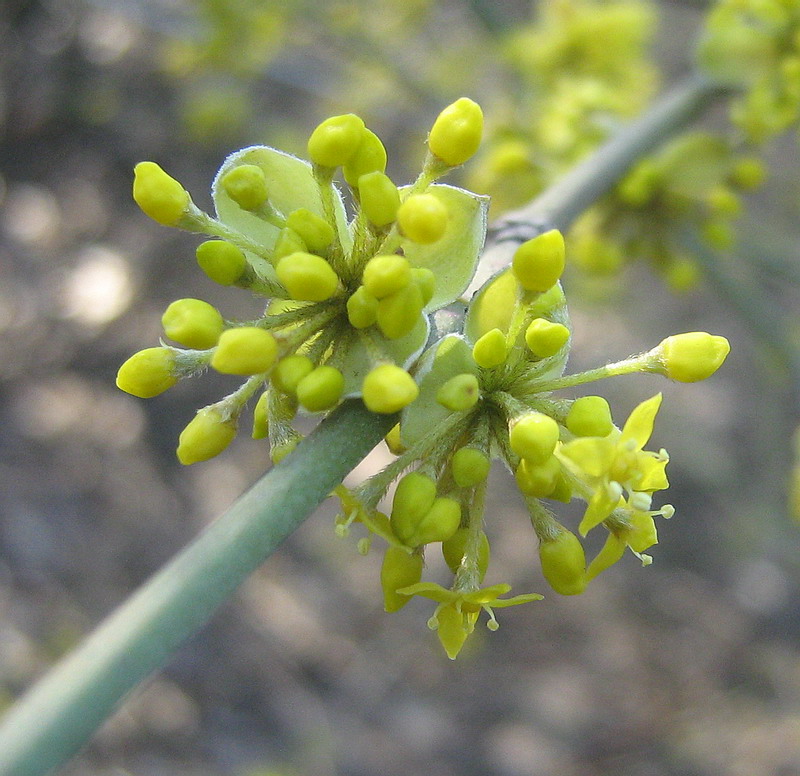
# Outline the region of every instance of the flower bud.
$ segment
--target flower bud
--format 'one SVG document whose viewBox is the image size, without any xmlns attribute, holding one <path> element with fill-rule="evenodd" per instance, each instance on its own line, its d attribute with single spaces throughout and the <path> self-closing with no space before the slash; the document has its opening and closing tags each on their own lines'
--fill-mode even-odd
<svg viewBox="0 0 800 776">
<path fill-rule="evenodd" d="M 423 558 L 421 554 L 407 552 L 404 548 L 390 546 L 386 550 L 382 564 L 380 577 L 384 598 L 384 607 L 386 612 L 394 612 L 400 610 L 412 597 L 398 594 L 397 590 L 417 583 L 421 580 L 423 568 Z"/>
<path fill-rule="evenodd" d="M 361 177 L 374 172 L 384 173 L 386 167 L 387 159 L 386 149 L 378 136 L 370 130 L 364 128 L 361 141 L 353 156 L 345 164 L 343 170 L 344 177 L 349 186 L 355 188 L 359 187 Z"/>
<path fill-rule="evenodd" d="M 561 467 L 557 458 L 552 455 L 541 463 L 534 463 L 524 457 L 515 471 L 515 477 L 519 490 L 525 495 L 540 498 L 550 497 L 556 488 L 561 472 Z"/>
<path fill-rule="evenodd" d="M 527 291 L 546 292 L 557 282 L 564 270 L 565 264 L 565 248 L 563 236 L 560 231 L 553 229 L 523 243 L 516 251 L 512 261 L 512 269 L 519 283 Z"/>
<path fill-rule="evenodd" d="M 396 254 L 375 256 L 366 263 L 363 273 L 362 282 L 365 288 L 377 299 L 381 299 L 406 287 L 411 281 L 411 269 L 407 259 Z"/>
<path fill-rule="evenodd" d="M 597 437 L 605 437 L 611 432 L 613 425 L 610 407 L 606 399 L 600 396 L 587 396 L 576 399 L 571 406 L 566 417 L 565 424 L 570 432 L 580 437 L 590 436 Z"/>
<path fill-rule="evenodd" d="M 251 437 L 255 440 L 263 439 L 268 437 L 269 430 L 268 413 L 269 391 L 265 389 L 260 396 L 253 410 L 253 424 Z"/>
<path fill-rule="evenodd" d="M 167 226 L 176 226 L 184 215 L 191 203 L 191 199 L 188 193 L 179 182 L 170 176 L 155 162 L 145 161 L 137 164 L 134 168 L 133 197 L 143 212 L 158 223 Z"/>
<path fill-rule="evenodd" d="M 311 252 L 316 253 L 321 253 L 331 244 L 335 235 L 334 228 L 328 221 L 305 208 L 301 208 L 290 213 L 286 221 L 287 227 L 294 231 L 300 237 Z"/>
<path fill-rule="evenodd" d="M 531 352 L 538 358 L 545 358 L 555 355 L 568 341 L 570 334 L 569 329 L 562 324 L 553 322 L 543 318 L 535 318 L 526 329 L 525 338 L 526 343 Z"/>
<path fill-rule="evenodd" d="M 319 256 L 310 253 L 298 252 L 280 259 L 276 267 L 276 273 L 280 281 L 288 291 L 292 299 L 300 301 L 324 301 L 333 296 L 339 286 L 339 278 L 328 262 Z"/>
<path fill-rule="evenodd" d="M 299 403 L 307 410 L 311 412 L 319 412 L 329 410 L 338 404 L 344 392 L 344 376 L 336 367 L 322 365 L 317 367 L 298 382 L 296 389 L 296 393 Z"/>
<path fill-rule="evenodd" d="M 475 406 L 480 397 L 479 383 L 475 375 L 468 373 L 464 373 L 455 376 L 446 381 L 439 389 L 436 396 L 437 402 L 452 412 L 459 412 L 468 410 Z"/>
<path fill-rule="evenodd" d="M 445 561 L 452 572 L 456 573 L 461 565 L 464 558 L 470 533 L 468 528 L 459 528 L 451 537 L 442 543 L 442 551 Z M 488 568 L 490 557 L 490 547 L 488 539 L 485 533 L 481 530 L 478 542 L 478 549 L 477 564 L 481 582 Z"/>
<path fill-rule="evenodd" d="M 475 361 L 479 366 L 486 369 L 493 368 L 502 364 L 506 359 L 508 353 L 505 334 L 499 329 L 495 328 L 482 335 L 476 342 L 473 347 L 472 354 Z"/>
<path fill-rule="evenodd" d="M 292 254 L 300 252 L 304 253 L 308 252 L 308 247 L 302 238 L 295 230 L 285 226 L 280 232 L 273 248 L 273 256 L 275 261 Z"/>
<path fill-rule="evenodd" d="M 245 211 L 256 211 L 267 201 L 268 193 L 265 173 L 260 167 L 250 164 L 242 164 L 231 169 L 222 176 L 220 183 L 226 194 Z"/>
<path fill-rule="evenodd" d="M 511 429 L 509 439 L 512 450 L 519 456 L 534 463 L 541 464 L 548 460 L 552 455 L 559 437 L 559 428 L 557 422 L 552 418 L 542 413 L 534 412 L 520 418 Z"/>
<path fill-rule="evenodd" d="M 428 137 L 428 146 L 432 154 L 450 166 L 457 166 L 462 164 L 475 154 L 480 144 L 483 130 L 483 115 L 480 106 L 469 98 L 460 98 L 443 110 L 436 119 Z"/>
<path fill-rule="evenodd" d="M 765 167 L 761 160 L 755 157 L 742 157 L 736 161 L 730 175 L 730 180 L 731 184 L 743 190 L 751 190 L 757 188 L 763 183 L 766 176 Z"/>
<path fill-rule="evenodd" d="M 199 410 L 195 416 L 180 434 L 177 451 L 177 456 L 182 464 L 187 465 L 207 460 L 214 457 L 220 453 L 231 443 L 236 433 L 236 419 L 225 420 L 218 408 L 211 406 Z"/>
<path fill-rule="evenodd" d="M 384 439 L 384 440 L 390 452 L 398 457 L 408 448 L 402 443 L 400 423 L 394 425 Z"/>
<path fill-rule="evenodd" d="M 358 287 L 354 293 L 349 297 L 346 306 L 347 313 L 349 321 L 354 328 L 359 329 L 367 328 L 376 322 L 377 318 L 378 301 L 363 285 Z"/>
<path fill-rule="evenodd" d="M 387 414 L 398 412 L 417 398 L 419 391 L 418 387 L 409 373 L 400 367 L 393 364 L 382 364 L 371 370 L 364 379 L 362 386 L 363 401 L 367 408 L 372 412 Z"/>
<path fill-rule="evenodd" d="M 201 300 L 189 298 L 177 300 L 170 304 L 162 316 L 162 323 L 166 336 L 184 346 L 196 349 L 205 349 L 213 347 L 217 342 L 224 328 L 224 321 L 219 312 L 211 305 Z"/>
<path fill-rule="evenodd" d="M 448 215 L 446 206 L 433 194 L 425 193 L 410 196 L 402 202 L 397 212 L 397 222 L 403 236 L 418 244 L 430 244 L 439 240 L 444 234 L 447 227 Z"/>
<path fill-rule="evenodd" d="M 178 379 L 174 373 L 175 367 L 175 353 L 171 348 L 163 347 L 154 347 L 142 350 L 134 354 L 124 362 L 118 371 L 116 382 L 117 387 L 130 394 L 142 398 L 150 398 L 160 394 L 174 385 Z"/>
<path fill-rule="evenodd" d="M 223 240 L 210 240 L 200 244 L 195 251 L 198 264 L 209 278 L 222 285 L 232 285 L 241 279 L 247 267 L 247 262 L 243 253 L 237 246 Z"/>
<path fill-rule="evenodd" d="M 381 172 L 376 171 L 361 176 L 358 180 L 358 189 L 360 206 L 370 223 L 377 227 L 384 227 L 395 221 L 400 202 L 400 197 L 396 186 L 387 175 Z"/>
<path fill-rule="evenodd" d="M 271 383 L 279 390 L 289 395 L 295 395 L 300 381 L 314 370 L 314 364 L 307 356 L 295 354 L 281 359 L 276 364 L 270 377 Z"/>
<path fill-rule="evenodd" d="M 418 321 L 423 309 L 423 302 L 422 293 L 417 284 L 410 284 L 400 290 L 378 301 L 376 316 L 378 326 L 385 337 L 389 339 L 397 339 L 410 333 Z"/>
<path fill-rule="evenodd" d="M 459 502 L 453 499 L 445 497 L 440 497 L 435 499 L 430 508 L 415 525 L 411 534 L 405 542 L 410 546 L 416 547 L 435 542 L 445 541 L 453 536 L 459 527 L 461 520 L 461 506 Z"/>
<path fill-rule="evenodd" d="M 706 379 L 717 371 L 725 360 L 730 350 L 730 344 L 726 338 L 703 332 L 692 332 L 670 336 L 662 341 L 652 352 L 656 358 L 655 371 L 679 382 L 694 382 Z"/>
<path fill-rule="evenodd" d="M 333 168 L 346 164 L 355 154 L 362 141 L 365 129 L 363 120 L 352 113 L 328 118 L 316 127 L 308 141 L 308 158 L 316 165 Z"/>
<path fill-rule="evenodd" d="M 220 373 L 246 376 L 253 375 L 268 371 L 275 362 L 277 355 L 277 344 L 272 334 L 267 330 L 256 327 L 239 327 L 224 331 L 220 337 L 211 359 L 211 366 Z"/>
<path fill-rule="evenodd" d="M 390 521 L 395 535 L 405 543 L 412 537 L 416 526 L 423 517 L 431 508 L 436 498 L 436 484 L 432 478 L 418 472 L 410 472 L 400 479 L 394 492 Z"/>
<path fill-rule="evenodd" d="M 539 547 L 539 554 L 543 575 L 554 591 L 562 595 L 573 595 L 582 593 L 587 585 L 585 553 L 579 539 L 571 532 L 564 528 L 554 539 L 541 541 Z"/>
<path fill-rule="evenodd" d="M 462 447 L 455 452 L 451 460 L 452 477 L 458 486 L 464 488 L 473 487 L 486 479 L 490 470 L 491 462 L 488 456 L 479 449 L 471 447 Z"/>
</svg>

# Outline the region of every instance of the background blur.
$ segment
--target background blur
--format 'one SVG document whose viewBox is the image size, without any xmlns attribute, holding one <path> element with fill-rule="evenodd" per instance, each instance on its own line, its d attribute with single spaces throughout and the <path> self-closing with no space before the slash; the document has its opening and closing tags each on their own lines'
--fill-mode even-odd
<svg viewBox="0 0 800 776">
<path fill-rule="evenodd" d="M 652 444 L 671 451 L 669 500 L 678 509 L 672 522 L 662 522 L 653 566 L 643 570 L 631 555 L 575 599 L 548 594 L 541 603 L 502 611 L 496 635 L 480 627 L 457 663 L 448 661 L 425 626 L 431 608 L 418 599 L 396 615 L 384 615 L 378 579 L 380 551 L 361 558 L 352 541 L 334 538 L 331 504 L 310 519 L 158 676 L 137 691 L 64 772 L 68 776 L 368 776 L 612 776 L 794 776 L 800 773 L 800 540 L 785 507 L 793 431 L 798 419 L 785 369 L 709 277 L 693 292 L 676 297 L 643 266 L 633 265 L 617 281 L 591 282 L 573 272 L 565 282 L 575 326 L 572 369 L 593 366 L 649 348 L 671 333 L 703 329 L 728 336 L 734 348 L 724 369 L 707 383 L 684 386 L 649 377 L 610 380 L 601 387 L 619 419 L 659 389 L 666 394 Z M 389 172 L 398 182 L 411 178 L 423 158 L 425 132 L 440 108 L 464 93 L 482 102 L 490 125 L 518 89 L 502 55 L 504 35 L 529 23 L 536 9 L 525 0 L 294 2 L 143 0 L 5 0 L 0 12 L 0 709 L 15 697 L 238 496 L 269 464 L 265 447 L 244 437 L 216 460 L 182 469 L 173 456 L 177 435 L 198 407 L 217 399 L 226 388 L 225 378 L 207 375 L 145 402 L 115 389 L 115 369 L 131 352 L 157 343 L 162 310 L 177 297 L 197 296 L 218 305 L 227 317 L 246 317 L 256 301 L 206 280 L 193 261 L 196 238 L 157 226 L 140 213 L 129 195 L 134 163 L 155 159 L 190 190 L 199 206 L 210 208 L 209 183 L 227 152 L 259 141 L 302 154 L 308 132 L 326 115 L 356 111 L 382 137 L 390 152 Z M 739 229 L 753 254 L 769 256 L 798 276 L 800 168 L 796 138 L 769 145 L 770 181 L 750 202 Z M 516 592 L 549 591 L 538 570 L 535 539 L 509 475 L 495 470 L 487 515 L 494 556 L 490 582 L 510 581 Z M 732 257 L 724 268 L 759 315 L 797 343 L 797 287 Z M 685 74 L 704 3 L 685 1 L 654 4 L 658 20 L 652 51 L 667 84 Z M 387 459 L 378 449 L 353 479 Z"/>
</svg>

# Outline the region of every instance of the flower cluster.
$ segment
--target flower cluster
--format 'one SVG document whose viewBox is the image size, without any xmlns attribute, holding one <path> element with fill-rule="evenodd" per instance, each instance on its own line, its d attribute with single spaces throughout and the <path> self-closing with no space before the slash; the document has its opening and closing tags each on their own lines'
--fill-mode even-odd
<svg viewBox="0 0 800 776">
<path fill-rule="evenodd" d="M 519 246 L 510 267 L 488 281 L 472 300 L 462 332 L 445 336 L 425 351 L 414 372 L 420 396 L 403 410 L 400 423 L 386 439 L 397 458 L 382 471 L 350 491 L 338 488 L 343 508 L 337 520 L 337 533 L 344 534 L 357 522 L 388 544 L 380 574 L 386 611 L 397 611 L 413 596 L 429 597 L 439 604 L 429 622 L 450 658 L 456 658 L 482 610 L 488 612 L 490 629 L 498 627 L 492 609 L 538 600 L 536 593 L 504 599 L 508 584 L 480 588 L 489 564 L 490 549 L 483 516 L 487 478 L 492 458 L 499 458 L 514 474 L 538 539 L 542 573 L 554 591 L 567 595 L 581 593 L 593 578 L 620 559 L 628 547 L 646 564 L 651 559 L 643 552 L 658 541 L 654 516 L 671 517 L 672 506 L 652 507 L 653 494 L 668 487 L 665 468 L 669 458 L 665 450 L 645 450 L 662 399 L 659 393 L 638 406 L 620 429 L 614 425 L 608 403 L 601 396 L 586 396 L 572 400 L 552 397 L 553 391 L 609 376 L 640 372 L 660 374 L 685 383 L 710 377 L 724 361 L 730 348 L 726 339 L 701 332 L 673 335 L 646 353 L 584 373 L 564 376 L 572 332 L 559 279 L 566 259 L 562 235 L 553 229 Z M 560 523 L 544 501 L 585 501 L 584 513 L 577 530 L 581 537 L 602 524 L 609 533 L 604 547 L 588 565 L 579 536 Z M 454 575 L 450 589 L 422 580 L 426 545 L 440 543 L 444 558 Z M 388 514 L 379 510 L 380 502 L 397 480 Z"/>
<path fill-rule="evenodd" d="M 719 0 L 708 16 L 706 31 L 699 50 L 700 63 L 713 77 L 744 90 L 743 96 L 733 103 L 732 118 L 752 143 L 761 143 L 797 124 L 800 114 L 800 6 L 793 0 Z"/>
<path fill-rule="evenodd" d="M 699 277 L 697 264 L 683 243 L 688 233 L 697 234 L 710 247 L 716 250 L 727 250 L 733 247 L 736 238 L 734 225 L 743 210 L 741 195 L 759 186 L 765 178 L 764 166 L 759 159 L 749 154 L 737 152 L 727 141 L 704 132 L 696 132 L 681 136 L 667 145 L 659 152 L 639 162 L 619 184 L 613 192 L 578 220 L 571 235 L 574 262 L 589 273 L 596 275 L 614 274 L 632 260 L 644 260 L 661 276 L 672 290 L 683 291 L 693 288 Z"/>
<path fill-rule="evenodd" d="M 415 183 L 399 189 L 385 173 L 386 152 L 380 139 L 354 114 L 335 116 L 319 124 L 308 140 L 309 163 L 268 147 L 249 147 L 227 157 L 212 186 L 217 218 L 198 210 L 181 184 L 151 161 L 137 164 L 132 194 L 143 211 L 159 223 L 208 235 L 197 251 L 197 263 L 214 282 L 240 287 L 267 298 L 263 315 L 254 321 L 232 322 L 204 300 L 182 298 L 169 305 L 162 318 L 165 337 L 174 342 L 136 352 L 119 370 L 117 385 L 138 397 L 154 397 L 182 379 L 207 369 L 247 378 L 239 388 L 216 403 L 201 409 L 181 434 L 177 454 L 185 465 L 219 454 L 233 439 L 246 402 L 261 392 L 254 409 L 253 438 L 269 438 L 274 461 L 291 451 L 300 436 L 291 423 L 299 407 L 311 413 L 328 411 L 346 397 L 362 396 L 370 411 L 396 413 L 415 398 L 419 388 L 405 369 L 417 359 L 429 336 L 428 314 L 456 299 L 472 278 L 485 235 L 487 199 L 434 181 L 468 159 L 480 144 L 483 120 L 479 105 L 463 97 L 441 112 L 428 135 L 428 156 Z M 349 222 L 334 177 L 339 169 L 351 191 L 356 210 Z"/>
</svg>

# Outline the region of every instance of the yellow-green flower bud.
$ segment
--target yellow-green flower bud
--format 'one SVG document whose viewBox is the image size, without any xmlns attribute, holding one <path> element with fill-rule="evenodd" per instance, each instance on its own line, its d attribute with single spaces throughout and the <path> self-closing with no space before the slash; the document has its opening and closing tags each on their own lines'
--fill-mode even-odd
<svg viewBox="0 0 800 776">
<path fill-rule="evenodd" d="M 411 332 L 416 324 L 423 309 L 422 293 L 417 284 L 411 283 L 404 288 L 380 300 L 379 299 L 376 317 L 378 326 L 383 334 L 389 339 L 396 339 L 402 337 Z"/>
<path fill-rule="evenodd" d="M 397 222 L 403 236 L 418 244 L 430 244 L 439 240 L 444 234 L 447 228 L 448 216 L 447 207 L 433 194 L 425 193 L 410 196 L 402 202 L 397 212 Z"/>
<path fill-rule="evenodd" d="M 603 437 L 607 436 L 613 429 L 613 422 L 610 407 L 606 399 L 600 396 L 587 396 L 576 399 L 571 406 L 566 417 L 565 424 L 570 432 L 580 437 L 588 436 Z"/>
<path fill-rule="evenodd" d="M 377 172 L 383 173 L 386 167 L 387 159 L 386 149 L 378 136 L 370 130 L 364 128 L 361 141 L 353 156 L 344 164 L 343 174 L 346 181 L 351 187 L 355 188 L 359 186 L 361 177 L 370 173 Z"/>
<path fill-rule="evenodd" d="M 222 285 L 232 285 L 241 279 L 247 267 L 247 262 L 243 252 L 237 246 L 223 240 L 210 240 L 200 244 L 196 250 L 197 262 L 205 274 L 214 281 Z"/>
<path fill-rule="evenodd" d="M 477 377 L 469 372 L 453 376 L 438 389 L 436 397 L 437 402 L 452 412 L 459 412 L 468 410 L 475 406 L 481 396 Z"/>
<path fill-rule="evenodd" d="M 167 390 L 177 382 L 178 378 L 175 374 L 175 353 L 171 348 L 163 347 L 155 347 L 142 350 L 134 354 L 124 362 L 118 371 L 116 382 L 117 387 L 130 394 L 142 398 L 151 398 Z"/>
<path fill-rule="evenodd" d="M 269 391 L 265 390 L 260 396 L 253 410 L 253 416 L 252 439 L 257 440 L 267 438 L 269 433 L 268 409 L 269 395 Z"/>
<path fill-rule="evenodd" d="M 190 196 L 180 183 L 169 175 L 155 162 L 145 161 L 137 164 L 134 168 L 133 197 L 143 212 L 158 223 L 167 226 L 176 226 L 185 214 L 191 202 Z"/>
<path fill-rule="evenodd" d="M 766 176 L 766 171 L 764 165 L 760 159 L 753 157 L 742 157 L 734 165 L 730 175 L 730 180 L 731 184 L 743 190 L 751 190 L 757 188 L 763 183 Z"/>
<path fill-rule="evenodd" d="M 224 322 L 220 313 L 211 305 L 201 300 L 189 298 L 177 300 L 170 304 L 162 316 L 162 324 L 167 337 L 187 347 L 195 349 L 205 349 L 213 347 L 217 342 L 224 328 Z"/>
<path fill-rule="evenodd" d="M 358 189 L 360 206 L 370 223 L 377 227 L 384 227 L 395 221 L 400 204 L 400 197 L 397 187 L 388 176 L 381 172 L 376 171 L 361 176 L 358 180 Z"/>
<path fill-rule="evenodd" d="M 271 446 L 270 455 L 273 464 L 277 464 L 289 455 L 297 446 L 300 440 L 299 438 L 292 438 L 278 443 Z"/>
<path fill-rule="evenodd" d="M 411 268 L 411 280 L 419 287 L 422 297 L 423 305 L 427 305 L 434 296 L 436 280 L 435 275 L 431 269 L 421 267 L 417 268 Z"/>
<path fill-rule="evenodd" d="M 720 185 L 713 188 L 707 195 L 707 203 L 710 209 L 714 214 L 730 218 L 736 218 L 742 213 L 742 202 L 739 196 L 738 196 L 726 186 Z"/>
<path fill-rule="evenodd" d="M 287 226 L 295 232 L 300 237 L 311 252 L 321 253 L 331 244 L 335 235 L 334 228 L 328 221 L 305 208 L 301 208 L 290 213 L 287 219 Z"/>
<path fill-rule="evenodd" d="M 298 252 L 280 259 L 276 267 L 276 273 L 280 281 L 287 290 L 292 299 L 300 301 L 324 301 L 333 296 L 339 286 L 339 278 L 328 262 L 319 256 L 310 253 Z"/>
<path fill-rule="evenodd" d="M 377 319 L 378 301 L 364 286 L 359 286 L 353 294 L 348 299 L 346 306 L 348 319 L 352 326 L 357 329 L 363 329 L 375 323 Z"/>
<path fill-rule="evenodd" d="M 715 373 L 725 360 L 730 350 L 730 344 L 726 338 L 704 332 L 692 332 L 670 336 L 663 341 L 653 351 L 656 359 L 655 370 L 678 382 L 694 382 L 703 380 Z"/>
<path fill-rule="evenodd" d="M 220 337 L 211 359 L 211 366 L 220 373 L 247 376 L 269 371 L 277 358 L 277 344 L 271 332 L 257 327 L 239 327 L 224 331 Z"/>
<path fill-rule="evenodd" d="M 419 392 L 419 388 L 409 373 L 400 367 L 393 364 L 381 364 L 370 371 L 364 379 L 362 386 L 362 394 L 364 403 L 371 412 L 383 414 L 391 414 L 399 411 L 415 400 Z"/>
<path fill-rule="evenodd" d="M 527 459 L 522 459 L 515 473 L 515 478 L 520 491 L 526 495 L 541 498 L 550 496 L 554 491 L 558 483 L 561 467 L 557 458 L 552 455 L 542 463 L 534 463 Z"/>
<path fill-rule="evenodd" d="M 461 520 L 461 506 L 459 502 L 447 497 L 441 497 L 435 499 L 431 507 L 423 516 L 415 526 L 412 533 L 406 542 L 410 546 L 416 547 L 434 542 L 442 542 L 452 537 L 459 527 Z"/>
<path fill-rule="evenodd" d="M 442 543 L 442 551 L 445 561 L 452 572 L 456 573 L 461 565 L 465 555 L 470 533 L 469 528 L 459 528 L 451 537 Z M 487 571 L 490 559 L 490 547 L 488 539 L 485 533 L 481 530 L 478 542 L 477 565 L 481 582 Z"/>
<path fill-rule="evenodd" d="M 268 197 L 268 191 L 265 173 L 260 167 L 250 164 L 242 164 L 228 171 L 222 176 L 220 183 L 227 195 L 244 210 L 251 211 L 256 211 L 265 203 Z"/>
<path fill-rule="evenodd" d="M 278 390 L 290 395 L 295 395 L 297 387 L 301 380 L 314 370 L 314 363 L 307 356 L 295 354 L 281 359 L 276 364 L 270 377 L 270 381 Z"/>
<path fill-rule="evenodd" d="M 322 365 L 316 368 L 300 380 L 296 388 L 296 393 L 299 403 L 307 410 L 311 412 L 319 412 L 329 410 L 338 404 L 344 392 L 344 376 L 336 367 Z"/>
<path fill-rule="evenodd" d="M 436 498 L 436 484 L 434 480 L 427 476 L 418 472 L 410 472 L 402 477 L 398 482 L 393 498 L 390 520 L 393 531 L 398 538 L 406 544 L 412 536 L 417 524 L 431 508 Z"/>
<path fill-rule="evenodd" d="M 391 429 L 384 439 L 385 442 L 390 452 L 395 455 L 398 456 L 405 452 L 407 448 L 406 448 L 401 439 L 401 430 L 399 422 Z"/>
<path fill-rule="evenodd" d="M 309 139 L 307 149 L 309 158 L 314 164 L 324 167 L 336 167 L 346 164 L 355 154 L 363 139 L 365 128 L 363 120 L 352 113 L 328 118 L 316 127 Z"/>
<path fill-rule="evenodd" d="M 543 318 L 535 318 L 526 329 L 525 338 L 526 344 L 532 353 L 539 358 L 545 358 L 555 355 L 568 341 L 570 334 L 569 329 L 562 324 L 553 322 Z"/>
<path fill-rule="evenodd" d="M 384 597 L 384 607 L 386 612 L 395 612 L 402 608 L 412 597 L 396 593 L 398 589 L 416 584 L 421 580 L 424 562 L 421 554 L 408 552 L 404 549 L 399 547 L 388 547 L 385 553 L 381 569 L 380 579 Z"/>
<path fill-rule="evenodd" d="M 451 460 L 451 468 L 454 481 L 459 487 L 466 488 L 473 487 L 487 478 L 491 467 L 491 462 L 488 456 L 479 449 L 471 447 L 463 447 L 455 452 Z"/>
<path fill-rule="evenodd" d="M 480 367 L 487 369 L 496 367 L 505 362 L 508 353 L 507 348 L 505 335 L 500 329 L 496 328 L 485 333 L 475 342 L 472 352 L 473 358 Z"/>
<path fill-rule="evenodd" d="M 236 435 L 236 419 L 225 420 L 218 408 L 211 406 L 199 410 L 195 416 L 180 434 L 177 451 L 177 457 L 182 464 L 187 465 L 207 460 L 214 457 L 223 451 L 229 445 Z"/>
<path fill-rule="evenodd" d="M 436 119 L 428 137 L 428 146 L 432 154 L 450 166 L 461 165 L 474 155 L 480 144 L 483 131 L 483 115 L 480 106 L 468 98 L 460 98 L 443 110 Z"/>
<path fill-rule="evenodd" d="M 559 428 L 557 422 L 552 418 L 540 412 L 533 412 L 519 419 L 510 430 L 509 440 L 512 449 L 517 455 L 534 463 L 545 463 L 552 455 L 559 437 Z"/>
<path fill-rule="evenodd" d="M 363 272 L 362 283 L 369 293 L 377 299 L 381 299 L 406 287 L 411 281 L 411 270 L 408 260 L 404 257 L 395 254 L 374 256 L 366 264 Z"/>
<path fill-rule="evenodd" d="M 295 230 L 285 226 L 280 232 L 274 246 L 273 251 L 274 261 L 298 252 L 308 252 L 308 247 L 301 237 Z"/>
<path fill-rule="evenodd" d="M 727 219 L 713 219 L 705 222 L 702 227 L 701 232 L 703 238 L 708 245 L 717 250 L 722 251 L 729 250 L 734 244 L 736 239 L 734 230 Z"/>
<path fill-rule="evenodd" d="M 521 244 L 513 256 L 512 269 L 518 281 L 524 289 L 529 291 L 544 292 L 548 290 L 557 282 L 564 270 L 565 264 L 565 248 L 563 236 L 560 231 L 553 229 Z"/>
<path fill-rule="evenodd" d="M 554 539 L 540 542 L 539 553 L 543 575 L 554 591 L 563 595 L 573 595 L 582 593 L 586 588 L 588 581 L 586 575 L 586 560 L 584 550 L 578 538 L 571 532 L 565 529 Z"/>
</svg>

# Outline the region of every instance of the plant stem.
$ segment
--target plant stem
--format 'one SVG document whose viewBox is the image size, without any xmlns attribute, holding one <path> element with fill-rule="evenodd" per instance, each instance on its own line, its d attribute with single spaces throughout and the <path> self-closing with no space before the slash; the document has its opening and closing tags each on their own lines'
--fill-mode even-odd
<svg viewBox="0 0 800 776">
<path fill-rule="evenodd" d="M 357 463 L 378 443 L 397 421 L 396 416 L 370 414 L 359 400 L 343 404 L 302 442 L 294 453 L 272 469 L 229 509 L 110 616 L 77 650 L 62 661 L 8 713 L 0 730 L 0 775 L 5 776 L 38 776 L 59 765 L 77 752 L 99 724 L 111 713 L 126 693 L 162 665 L 182 642 L 206 623 L 220 604 L 289 536 Z"/>
</svg>

